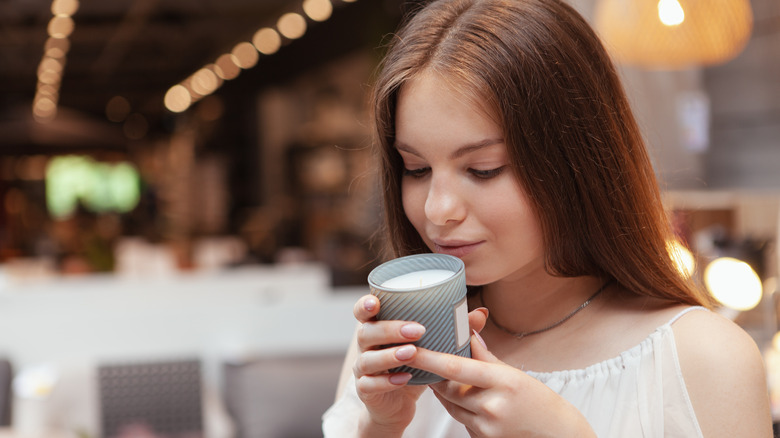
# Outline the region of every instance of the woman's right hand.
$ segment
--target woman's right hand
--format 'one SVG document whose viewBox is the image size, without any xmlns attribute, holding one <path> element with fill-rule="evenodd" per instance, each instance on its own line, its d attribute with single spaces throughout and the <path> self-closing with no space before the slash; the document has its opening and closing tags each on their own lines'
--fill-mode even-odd
<svg viewBox="0 0 780 438">
<path fill-rule="evenodd" d="M 408 373 L 390 373 L 389 370 L 412 361 L 417 353 L 416 347 L 412 344 L 424 334 L 425 328 L 420 323 L 404 321 L 383 321 L 375 320 L 380 306 L 379 300 L 374 295 L 367 295 L 360 298 L 355 305 L 353 311 L 355 318 L 361 323 L 357 333 L 358 356 L 353 367 L 358 395 L 367 408 L 367 417 L 361 419 L 361 429 L 365 432 L 371 432 L 370 436 L 399 436 L 412 420 L 415 413 L 415 403 L 427 386 L 412 386 L 406 385 L 412 375 Z"/>
</svg>

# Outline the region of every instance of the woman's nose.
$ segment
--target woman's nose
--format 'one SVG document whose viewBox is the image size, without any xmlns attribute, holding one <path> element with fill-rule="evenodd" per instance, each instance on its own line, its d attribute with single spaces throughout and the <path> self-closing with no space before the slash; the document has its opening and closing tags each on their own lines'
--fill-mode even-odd
<svg viewBox="0 0 780 438">
<path fill-rule="evenodd" d="M 428 220 L 436 225 L 443 225 L 453 221 L 460 221 L 465 218 L 466 208 L 461 195 L 453 183 L 443 180 L 432 179 L 425 205 L 425 213 Z"/>
</svg>

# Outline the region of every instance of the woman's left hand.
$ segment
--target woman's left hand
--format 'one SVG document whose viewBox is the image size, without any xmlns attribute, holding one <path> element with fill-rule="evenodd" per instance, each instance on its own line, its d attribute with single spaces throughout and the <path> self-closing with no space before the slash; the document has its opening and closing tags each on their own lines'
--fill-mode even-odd
<svg viewBox="0 0 780 438">
<path fill-rule="evenodd" d="M 580 437 L 596 436 L 585 419 L 577 409 L 542 383 L 523 372 L 501 361 L 489 351 L 475 330 L 471 340 L 472 358 L 465 358 L 418 348 L 418 355 L 410 366 L 435 373 L 448 380 L 430 385 L 436 396 L 454 419 L 465 425 L 471 437 L 575 436 Z"/>
</svg>

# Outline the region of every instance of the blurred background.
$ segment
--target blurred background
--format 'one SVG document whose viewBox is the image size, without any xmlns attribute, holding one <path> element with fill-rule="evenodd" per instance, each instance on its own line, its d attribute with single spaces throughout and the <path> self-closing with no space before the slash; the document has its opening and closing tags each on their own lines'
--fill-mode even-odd
<svg viewBox="0 0 780 438">
<path fill-rule="evenodd" d="M 383 255 L 373 238 L 381 222 L 366 103 L 373 74 L 389 36 L 404 16 L 425 0 L 113 0 L 109 2 L 66 0 L 0 0 L 0 432 L 13 436 L 126 436 L 319 437 L 319 417 L 332 401 L 341 362 L 353 330 L 352 303 L 367 290 L 365 278 Z M 767 360 L 775 414 L 780 420 L 780 345 L 776 291 L 780 143 L 780 0 L 719 0 L 703 6 L 692 0 L 570 0 L 594 26 L 615 59 L 651 153 L 679 239 L 669 245 L 682 270 L 716 294 L 724 313 L 752 334 Z"/>
</svg>

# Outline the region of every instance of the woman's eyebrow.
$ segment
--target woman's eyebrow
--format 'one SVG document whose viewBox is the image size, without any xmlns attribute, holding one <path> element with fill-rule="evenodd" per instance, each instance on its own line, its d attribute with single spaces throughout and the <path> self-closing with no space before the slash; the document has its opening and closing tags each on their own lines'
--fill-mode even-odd
<svg viewBox="0 0 780 438">
<path fill-rule="evenodd" d="M 502 144 L 504 140 L 500 137 L 495 139 L 485 139 L 475 143 L 471 143 L 460 146 L 455 151 L 450 154 L 450 159 L 456 159 L 473 152 L 491 146 L 498 144 Z M 396 140 L 394 145 L 396 149 L 422 158 L 422 154 L 413 147 L 400 141 Z"/>
</svg>

